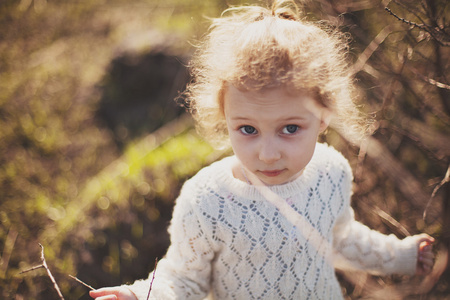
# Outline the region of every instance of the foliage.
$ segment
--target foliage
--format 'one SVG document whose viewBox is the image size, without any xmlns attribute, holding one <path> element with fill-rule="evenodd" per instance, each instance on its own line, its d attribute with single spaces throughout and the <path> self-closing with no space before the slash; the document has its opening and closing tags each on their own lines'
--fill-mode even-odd
<svg viewBox="0 0 450 300">
<path fill-rule="evenodd" d="M 188 78 L 184 68 L 192 49 L 188 41 L 194 41 L 202 35 L 208 23 L 204 16 L 217 16 L 227 6 L 224 0 L 205 1 L 185 0 L 92 1 L 4 0 L 0 4 L 0 197 L 0 298 L 56 299 L 56 295 L 44 273 L 17 275 L 20 271 L 39 262 L 39 242 L 45 246 L 46 259 L 65 295 L 70 299 L 86 298 L 87 289 L 68 278 L 68 274 L 76 275 L 94 287 L 120 284 L 144 277 L 153 266 L 155 258 L 164 254 L 168 241 L 165 231 L 174 200 L 183 181 L 203 166 L 224 154 L 213 150 L 195 135 L 190 121 L 173 106 L 162 104 L 172 100 Z M 332 131 L 324 138 L 346 154 L 354 167 L 356 184 L 353 203 L 359 219 L 373 228 L 400 236 L 424 231 L 438 238 L 438 247 L 449 245 L 449 185 L 443 181 L 449 165 L 450 96 L 449 91 L 449 3 L 444 0 L 375 2 L 371 1 L 317 0 L 306 4 L 309 19 L 324 19 L 338 24 L 353 37 L 349 56 L 356 76 L 364 110 L 374 116 L 374 134 L 369 143 L 356 147 Z M 438 299 L 449 293 L 449 279 L 444 275 L 428 294 L 429 299 Z M 364 287 L 347 283 L 342 280 L 348 296 L 353 299 L 365 295 Z M 382 280 L 397 285 L 408 282 L 405 278 L 389 277 Z M 443 185 L 431 196 L 441 180 Z M 394 223 L 389 215 L 402 224 Z"/>
<path fill-rule="evenodd" d="M 108 72 L 113 60 L 132 52 L 135 60 L 139 60 L 141 55 L 164 45 L 165 51 L 171 48 L 172 55 L 188 49 L 186 41 L 178 42 L 176 33 L 166 39 L 164 31 L 176 26 L 180 35 L 186 31 L 194 32 L 193 24 L 172 24 L 169 18 L 171 7 L 169 2 L 140 1 L 131 5 L 124 1 L 95 2 L 61 1 L 50 2 L 43 1 L 3 1 L 0 5 L 0 60 L 1 64 L 0 75 L 0 142 L 2 146 L 0 150 L 0 248 L 2 252 L 0 264 L 0 297 L 13 297 L 16 293 L 35 298 L 49 296 L 41 291 L 48 290 L 47 285 L 16 274 L 22 269 L 34 263 L 34 254 L 40 241 L 46 246 L 46 257 L 60 273 L 75 273 L 76 254 L 58 247 L 66 244 L 67 248 L 79 249 L 83 244 L 70 241 L 72 231 L 83 222 L 81 217 L 98 201 L 104 206 L 105 198 L 86 197 L 91 191 L 83 186 L 94 187 L 100 171 L 121 157 L 120 149 L 116 145 L 116 132 L 104 126 L 104 122 L 96 113 L 110 85 L 119 83 L 108 81 Z M 213 7 L 206 4 L 200 7 L 184 2 L 197 19 Z M 130 170 L 134 176 L 146 167 L 133 165 L 135 169 Z M 180 163 L 176 163 L 178 173 L 167 172 L 180 177 Z M 170 181 L 159 179 L 160 187 Z M 177 151 L 172 157 L 183 160 Z M 152 14 L 159 15 L 157 19 L 147 17 Z M 167 24 L 161 24 L 165 17 Z M 67 291 L 68 283 L 62 289 Z"/>
</svg>

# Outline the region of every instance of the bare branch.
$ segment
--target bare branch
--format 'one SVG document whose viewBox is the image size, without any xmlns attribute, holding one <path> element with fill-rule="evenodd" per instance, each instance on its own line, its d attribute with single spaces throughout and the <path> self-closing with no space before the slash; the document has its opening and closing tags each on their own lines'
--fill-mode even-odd
<svg viewBox="0 0 450 300">
<path fill-rule="evenodd" d="M 428 28 L 426 28 L 430 26 L 423 24 L 418 24 L 414 22 L 412 22 L 401 17 L 395 14 L 390 8 L 386 7 L 385 6 L 385 10 L 390 13 L 389 14 L 393 16 L 404 23 L 405 23 L 411 26 L 428 31 Z"/>
<path fill-rule="evenodd" d="M 402 235 L 406 237 L 411 235 L 407 229 L 400 223 L 396 220 L 390 215 L 388 213 L 376 206 L 373 208 L 375 209 L 375 213 L 392 227 L 398 230 Z"/>
<path fill-rule="evenodd" d="M 424 1 L 421 1 L 421 7 L 423 10 L 423 12 L 422 12 L 417 8 L 419 7 L 412 6 L 408 6 L 400 1 L 394 0 L 393 2 L 406 10 L 411 13 L 419 20 L 423 23 L 425 23 L 425 22 L 420 15 L 421 13 L 425 12 L 425 15 L 427 11 L 428 11 L 426 6 L 425 5 Z"/>
<path fill-rule="evenodd" d="M 82 281 L 76 277 L 75 276 L 69 275 L 69 277 L 70 277 L 78 282 L 91 290 L 95 290 L 96 289 L 91 286 Z"/>
<path fill-rule="evenodd" d="M 28 272 L 42 268 L 45 268 L 49 277 L 53 284 L 55 289 L 58 294 L 60 299 L 63 300 L 64 300 L 64 298 L 59 287 L 54 278 L 49 268 L 45 259 L 44 252 L 44 247 L 39 242 L 39 246 L 41 247 L 41 258 L 42 264 L 31 268 L 21 272 L 19 274 L 27 273 Z"/>
<path fill-rule="evenodd" d="M 4 277 L 6 273 L 11 256 L 11 255 L 13 251 L 14 245 L 18 236 L 18 232 L 14 228 L 10 228 L 4 244 L 4 248 L 2 256 L 0 258 L 0 278 L 4 278 Z"/>
<path fill-rule="evenodd" d="M 46 262 L 44 254 L 44 248 L 40 243 L 39 245 L 41 248 L 41 257 L 42 263 L 47 272 L 48 275 L 54 286 L 54 287 L 58 294 L 60 298 L 60 299 L 64 300 L 64 298 L 59 287 L 56 282 Z"/>
<path fill-rule="evenodd" d="M 35 266 L 26 270 L 21 271 L 19 274 L 23 274 L 28 272 L 33 271 L 38 269 L 45 268 L 44 265 L 40 264 L 42 265 Z"/>
<path fill-rule="evenodd" d="M 432 196 L 433 197 L 435 197 L 436 194 L 439 189 L 446 183 L 450 182 L 450 164 L 447 170 L 446 174 L 444 178 L 440 183 L 438 186 L 437 185 L 433 191 Z"/>
<path fill-rule="evenodd" d="M 424 81 L 439 88 L 446 89 L 450 90 L 450 85 L 448 85 L 444 83 L 439 82 L 433 79 L 423 75 L 416 69 L 412 67 L 408 66 L 408 70 L 409 68 L 413 73 Z"/>
<path fill-rule="evenodd" d="M 155 259 L 155 263 L 152 279 L 150 283 L 149 291 L 147 296 L 147 300 L 149 300 L 150 295 L 152 288 L 152 287 L 155 277 L 156 270 L 158 262 L 158 258 Z"/>
<path fill-rule="evenodd" d="M 410 199 L 412 205 L 416 208 L 422 210 L 426 201 L 425 199 L 430 199 L 423 190 L 421 183 L 398 161 L 385 145 L 373 137 L 368 136 L 364 142 L 368 144 L 365 147 L 365 155 L 377 163 L 381 171 L 393 180 L 401 193 L 405 196 Z M 338 133 L 345 139 L 355 145 L 361 146 L 361 142 L 357 141 L 342 131 Z"/>
<path fill-rule="evenodd" d="M 391 15 L 402 22 L 409 25 L 423 30 L 429 33 L 439 44 L 443 46 L 448 47 L 450 46 L 450 42 L 446 41 L 449 37 L 444 33 L 442 31 L 439 27 L 435 28 L 429 25 L 425 24 L 419 24 L 405 19 L 392 12 L 392 10 L 385 6 L 385 10 Z"/>
<path fill-rule="evenodd" d="M 389 127 L 396 132 L 406 137 L 415 143 L 418 147 L 424 151 L 433 155 L 436 159 L 441 160 L 446 156 L 450 156 L 450 149 L 448 146 L 450 142 L 450 136 L 440 133 L 433 129 L 427 124 L 421 121 L 416 120 L 408 117 L 400 112 L 398 112 L 397 115 L 402 121 L 399 125 L 400 127 L 390 123 Z"/>
<path fill-rule="evenodd" d="M 422 75 L 420 75 L 424 80 L 431 84 L 436 86 L 437 87 L 445 89 L 449 89 L 450 91 L 450 85 L 445 84 L 437 81 L 435 80 Z"/>
<path fill-rule="evenodd" d="M 397 236 L 407 237 L 412 235 L 411 234 L 404 226 L 388 213 L 377 206 L 376 205 L 368 204 L 369 201 L 365 200 L 367 201 L 358 201 L 358 206 L 367 212 L 372 213 L 378 215 L 381 219 L 393 232 L 397 233 Z M 361 198 L 361 200 L 365 199 L 366 198 Z"/>
<path fill-rule="evenodd" d="M 379 32 L 378 34 L 358 58 L 357 62 L 353 65 L 352 69 L 352 73 L 354 74 L 360 71 L 365 65 L 367 61 L 377 49 L 379 46 L 386 38 L 392 31 L 391 27 L 388 25 Z"/>
<path fill-rule="evenodd" d="M 435 187 L 429 200 L 424 211 L 423 216 L 423 220 L 425 220 L 427 215 L 427 212 L 435 196 L 441 187 L 445 184 L 449 182 L 450 182 L 450 164 L 445 175 L 445 176 L 441 182 Z"/>
</svg>

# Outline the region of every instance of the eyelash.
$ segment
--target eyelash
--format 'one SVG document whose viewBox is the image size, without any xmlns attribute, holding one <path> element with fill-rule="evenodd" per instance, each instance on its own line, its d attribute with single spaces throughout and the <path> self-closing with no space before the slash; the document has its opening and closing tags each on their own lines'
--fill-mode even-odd
<svg viewBox="0 0 450 300">
<path fill-rule="evenodd" d="M 240 127 L 239 126 L 239 130 L 242 134 L 247 135 L 253 135 L 257 133 L 257 131 L 253 126 L 245 125 Z M 247 129 L 251 129 L 254 131 L 250 133 L 245 130 Z"/>
<path fill-rule="evenodd" d="M 297 133 L 300 128 L 300 126 L 292 124 L 290 124 L 283 127 L 282 132 L 283 135 L 292 135 L 296 133 Z M 239 130 L 242 134 L 247 135 L 254 135 L 258 133 L 258 131 L 253 126 L 247 125 L 246 125 L 239 127 Z M 288 127 L 295 127 L 293 128 L 289 128 L 294 130 L 293 132 L 289 132 L 289 131 L 286 132 L 284 131 L 288 129 Z"/>
<path fill-rule="evenodd" d="M 299 127 L 298 125 L 290 124 L 284 127 L 283 128 L 282 132 L 284 133 L 282 134 L 286 134 L 289 135 L 297 133 L 298 129 L 299 131 Z M 284 132 L 286 128 L 287 131 L 288 127 L 295 127 L 290 129 L 294 129 L 294 132 Z"/>
</svg>

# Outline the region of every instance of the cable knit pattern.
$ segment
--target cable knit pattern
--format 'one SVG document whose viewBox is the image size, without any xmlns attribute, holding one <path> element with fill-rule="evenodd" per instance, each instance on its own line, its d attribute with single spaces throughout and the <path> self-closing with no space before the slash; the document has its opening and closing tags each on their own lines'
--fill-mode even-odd
<svg viewBox="0 0 450 300">
<path fill-rule="evenodd" d="M 228 157 L 203 169 L 195 176 L 186 182 L 176 203 L 169 231 L 171 235 L 171 245 L 165 257 L 158 264 L 151 292 L 151 299 L 203 299 L 208 296 L 214 299 L 342 299 L 341 289 L 335 276 L 334 265 L 338 258 L 339 266 L 363 269 L 379 274 L 394 273 L 413 274 L 416 266 L 417 247 L 415 240 L 411 238 L 402 240 L 376 232 L 355 221 L 350 204 L 352 177 L 351 169 L 346 159 L 333 148 L 323 144 L 318 144 L 312 159 L 301 176 L 292 182 L 280 186 L 260 187 L 249 185 L 233 177 L 231 167 L 235 158 Z M 137 281 L 129 287 L 139 299 L 147 299 L 152 273 L 148 279 Z"/>
</svg>

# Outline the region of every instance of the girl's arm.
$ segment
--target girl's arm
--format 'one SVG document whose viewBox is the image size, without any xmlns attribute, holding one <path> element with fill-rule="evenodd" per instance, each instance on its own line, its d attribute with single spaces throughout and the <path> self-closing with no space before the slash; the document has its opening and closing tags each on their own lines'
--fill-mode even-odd
<svg viewBox="0 0 450 300">
<path fill-rule="evenodd" d="M 195 184 L 188 181 L 185 184 L 176 202 L 169 230 L 171 244 L 165 257 L 158 261 L 157 267 L 146 280 L 138 280 L 131 285 L 123 286 L 130 290 L 138 299 L 147 299 L 150 285 L 151 287 L 150 299 L 204 299 L 207 295 L 209 291 L 211 268 L 211 262 L 214 257 L 214 245 L 211 243 L 209 235 L 210 229 L 208 224 L 204 222 L 200 210 L 201 204 L 195 200 L 203 198 L 199 195 L 195 195 Z"/>
<path fill-rule="evenodd" d="M 334 230 L 334 248 L 340 258 L 339 267 L 348 268 L 353 268 L 365 270 L 374 274 L 384 275 L 388 274 L 425 275 L 429 273 L 433 266 L 433 254 L 431 244 L 435 240 L 426 234 L 422 234 L 408 237 L 402 240 L 393 235 L 385 235 L 377 231 L 369 229 L 368 227 L 356 221 L 352 209 L 348 208 L 339 218 Z M 429 246 L 420 245 L 427 242 Z"/>
<path fill-rule="evenodd" d="M 371 229 L 359 222 L 355 220 L 353 210 L 350 204 L 353 178 L 350 166 L 346 160 L 342 164 L 341 168 L 345 173 L 340 186 L 342 207 L 333 229 L 333 247 L 335 254 L 337 268 L 350 268 L 364 270 L 376 274 L 393 274 L 424 275 L 430 272 L 434 263 L 433 254 L 431 245 L 435 240 L 426 234 L 405 237 L 402 241 L 392 234 L 386 235 Z M 429 246 L 425 247 L 426 242 Z"/>
<path fill-rule="evenodd" d="M 210 241 L 208 234 L 209 230 L 208 225 L 202 221 L 199 205 L 194 199 L 201 198 L 194 195 L 195 186 L 187 181 L 184 186 L 176 202 L 169 230 L 171 237 L 171 244 L 165 257 L 158 262 L 156 270 L 150 273 L 147 279 L 135 281 L 132 285 L 125 285 L 117 287 L 104 288 L 90 292 L 90 296 L 98 300 L 138 300 L 147 298 L 150 290 L 150 299 L 203 299 L 208 295 L 211 269 L 211 261 L 214 256 L 214 248 Z"/>
</svg>

